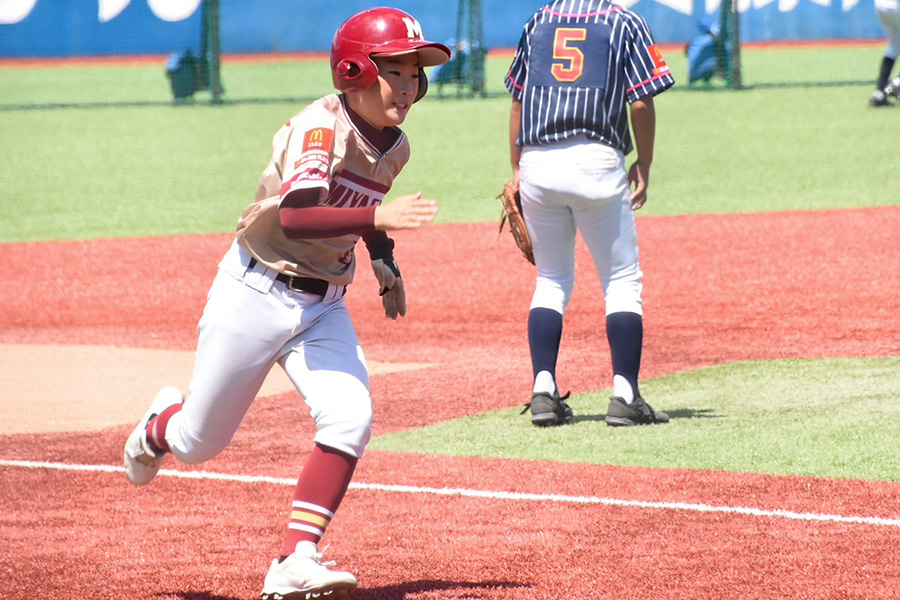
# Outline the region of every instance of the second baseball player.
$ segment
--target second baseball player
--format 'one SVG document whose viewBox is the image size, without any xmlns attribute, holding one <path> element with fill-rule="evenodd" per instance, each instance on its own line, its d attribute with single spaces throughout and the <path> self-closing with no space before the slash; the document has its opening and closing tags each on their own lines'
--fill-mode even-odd
<svg viewBox="0 0 900 600">
<path fill-rule="evenodd" d="M 520 187 L 522 211 L 533 246 L 537 277 L 528 317 L 528 335 L 534 380 L 530 409 L 533 423 L 539 426 L 569 423 L 574 414 L 557 387 L 556 371 L 564 314 L 574 288 L 576 232 L 581 231 L 600 279 L 606 307 L 606 332 L 612 360 L 613 392 L 605 419 L 610 426 L 668 423 L 668 415 L 653 409 L 642 397 L 638 384 L 643 338 L 642 281 L 634 213 L 646 203 L 655 137 L 654 97 L 675 83 L 644 19 L 610 0 L 557 0 L 536 11 L 525 27 L 505 83 L 512 96 L 509 136 L 513 184 Z M 637 157 L 626 171 L 625 158 L 636 147 Z M 629 117 L 634 133 L 634 145 L 628 125 Z"/>
</svg>

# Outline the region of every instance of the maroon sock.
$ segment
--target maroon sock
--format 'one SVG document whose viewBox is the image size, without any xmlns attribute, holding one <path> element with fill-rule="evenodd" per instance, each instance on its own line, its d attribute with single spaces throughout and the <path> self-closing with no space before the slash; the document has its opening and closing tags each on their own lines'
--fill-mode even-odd
<svg viewBox="0 0 900 600">
<path fill-rule="evenodd" d="M 288 532 L 282 551 L 282 556 L 287 556 L 293 553 L 298 541 L 309 541 L 317 544 L 322 537 L 342 500 L 352 478 L 358 459 L 349 455 L 317 444 L 299 476 L 293 499 Z"/>
<path fill-rule="evenodd" d="M 165 409 L 163 412 L 151 419 L 147 427 L 147 439 L 151 448 L 155 451 L 169 452 L 170 449 L 165 439 L 165 434 L 167 425 L 171 417 L 183 408 L 183 403 L 177 403 Z"/>
</svg>

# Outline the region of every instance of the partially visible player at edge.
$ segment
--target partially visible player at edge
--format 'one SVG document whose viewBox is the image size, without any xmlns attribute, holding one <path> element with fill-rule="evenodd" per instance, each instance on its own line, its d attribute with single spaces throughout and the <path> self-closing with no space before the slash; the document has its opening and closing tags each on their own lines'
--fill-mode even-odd
<svg viewBox="0 0 900 600">
<path fill-rule="evenodd" d="M 889 82 L 890 77 L 900 50 L 900 0 L 875 0 L 875 9 L 876 15 L 884 30 L 887 44 L 881 62 L 875 89 L 869 99 L 869 106 L 874 107 L 880 107 L 895 106 L 891 99 L 900 98 L 900 74 Z"/>
<path fill-rule="evenodd" d="M 334 85 L 342 93 L 321 98 L 291 118 L 274 137 L 272 158 L 259 180 L 256 198 L 239 220 L 235 240 L 221 261 L 200 322 L 195 365 L 186 400 L 177 388 L 162 388 L 124 446 L 126 477 L 137 486 L 151 482 L 169 452 L 185 463 L 196 464 L 212 459 L 228 445 L 272 366 L 279 363 L 307 403 L 316 426 L 315 442 L 298 478 L 280 558 L 274 559 L 263 583 L 262 599 L 343 598 L 357 589 L 353 574 L 329 569 L 317 547 L 345 494 L 356 466 L 370 438 L 372 413 L 367 366 L 343 297 L 356 269 L 355 245 L 363 238 L 380 288 L 387 318 L 406 315 L 405 287 L 393 256 L 394 244 L 385 231 L 417 228 L 433 221 L 437 213 L 436 202 L 416 194 L 381 203 L 410 156 L 409 140 L 399 128 L 415 102 L 424 96 L 428 86 L 423 68 L 445 63 L 451 55 L 447 46 L 425 40 L 419 23 L 409 14 L 392 8 L 376 8 L 353 15 L 340 26 L 333 39 L 331 62 Z"/>
<path fill-rule="evenodd" d="M 582 232 L 601 282 L 606 308 L 606 332 L 611 353 L 614 390 L 605 419 L 612 426 L 667 423 L 668 415 L 653 410 L 641 396 L 638 383 L 643 341 L 642 282 L 634 214 L 646 201 L 655 140 L 656 115 L 652 98 L 675 83 L 643 17 L 607 0 L 555 0 L 539 10 L 527 21 L 505 83 L 513 97 L 509 128 L 513 185 L 520 189 L 523 216 L 532 241 L 537 277 L 528 317 L 528 335 L 534 380 L 532 400 L 527 404 L 533 424 L 541 426 L 569 423 L 574 414 L 557 387 L 556 371 L 564 314 L 574 287 L 574 252 L 577 230 Z M 638 156 L 626 172 L 624 157 L 633 150 L 628 115 Z"/>
</svg>

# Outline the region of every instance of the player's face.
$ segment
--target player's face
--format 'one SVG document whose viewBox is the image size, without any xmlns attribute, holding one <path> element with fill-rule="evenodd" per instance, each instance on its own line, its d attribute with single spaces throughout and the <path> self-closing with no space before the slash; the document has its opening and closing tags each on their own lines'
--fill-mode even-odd
<svg viewBox="0 0 900 600">
<path fill-rule="evenodd" d="M 362 93 L 362 116 L 373 125 L 380 128 L 400 125 L 404 122 L 418 91 L 419 66 L 417 53 L 386 57 L 372 57 L 379 70 L 377 83 Z"/>
</svg>

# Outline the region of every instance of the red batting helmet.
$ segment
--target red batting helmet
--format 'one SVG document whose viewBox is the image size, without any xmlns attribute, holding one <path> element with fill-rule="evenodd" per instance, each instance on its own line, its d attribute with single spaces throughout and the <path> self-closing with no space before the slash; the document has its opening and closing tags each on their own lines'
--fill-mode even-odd
<svg viewBox="0 0 900 600">
<path fill-rule="evenodd" d="M 346 20 L 338 29 L 333 39 L 331 54 L 331 63 L 334 87 L 343 92 L 362 92 L 377 81 L 378 69 L 370 57 L 398 55 L 414 52 L 418 54 L 420 70 L 419 91 L 416 100 L 420 99 L 427 90 L 427 80 L 421 68 L 445 64 L 452 54 L 445 45 L 425 40 L 421 27 L 417 20 L 406 12 L 393 8 L 374 8 L 357 13 Z"/>
</svg>

